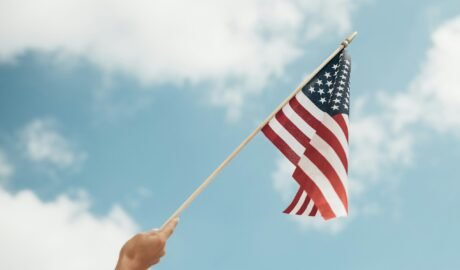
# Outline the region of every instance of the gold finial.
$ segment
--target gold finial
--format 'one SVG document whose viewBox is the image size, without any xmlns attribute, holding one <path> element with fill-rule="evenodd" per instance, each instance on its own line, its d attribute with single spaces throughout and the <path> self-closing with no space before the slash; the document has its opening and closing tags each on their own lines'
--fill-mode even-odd
<svg viewBox="0 0 460 270">
<path fill-rule="evenodd" d="M 345 48 L 351 43 L 356 36 L 357 34 L 357 32 L 354 32 L 348 36 L 341 44 Z"/>
</svg>

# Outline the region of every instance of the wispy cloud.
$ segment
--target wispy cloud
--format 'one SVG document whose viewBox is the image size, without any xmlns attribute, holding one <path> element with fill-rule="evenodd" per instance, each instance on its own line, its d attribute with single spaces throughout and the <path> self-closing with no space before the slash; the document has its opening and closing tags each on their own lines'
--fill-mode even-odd
<svg viewBox="0 0 460 270">
<path fill-rule="evenodd" d="M 434 31 L 431 37 L 433 45 L 426 54 L 426 58 L 419 74 L 412 83 L 409 90 L 395 97 L 397 102 L 387 105 L 392 107 L 394 114 L 399 116 L 396 123 L 401 126 L 415 124 L 422 124 L 441 133 L 452 132 L 460 136 L 460 119 L 458 115 L 460 112 L 460 76 L 458 76 L 458 64 L 460 61 L 460 53 L 458 49 L 460 45 L 460 16 L 455 18 L 444 23 Z"/>
<path fill-rule="evenodd" d="M 240 0 L 224 1 L 202 0 L 190 2 L 185 0 L 118 2 L 106 0 L 90 1 L 72 0 L 68 1 L 48 0 L 27 1 L 23 0 L 8 0 L 0 2 L 0 62 L 11 62 L 25 52 L 30 51 L 50 54 L 59 60 L 81 58 L 97 66 L 106 73 L 121 72 L 134 77 L 146 84 L 170 84 L 181 85 L 185 83 L 199 84 L 212 104 L 227 107 L 230 117 L 237 117 L 246 97 L 258 94 L 270 79 L 282 75 L 288 65 L 302 53 L 306 43 L 326 33 L 342 35 L 350 29 L 353 4 L 351 0 L 297 0 L 293 1 L 273 0 Z"/>
<path fill-rule="evenodd" d="M 350 162 L 350 171 L 349 188 L 351 203 L 350 212 L 353 217 L 361 215 L 376 214 L 381 211 L 380 206 L 370 198 L 366 196 L 366 191 L 377 187 L 384 188 L 389 185 L 389 181 L 395 181 L 394 177 L 388 177 L 390 169 L 395 170 L 401 170 L 414 163 L 415 155 L 415 146 L 423 137 L 424 131 L 437 131 L 441 134 L 452 134 L 456 136 L 460 135 L 460 119 L 456 116 L 460 115 L 460 80 L 456 66 L 460 59 L 460 16 L 438 27 L 432 34 L 432 47 L 426 52 L 426 59 L 421 68 L 420 72 L 412 81 L 407 90 L 394 94 L 377 93 L 371 98 L 359 98 L 353 101 L 351 121 Z M 291 198 L 297 187 L 292 178 L 293 167 L 286 161 L 279 161 L 273 177 L 275 188 L 285 200 Z M 301 217 L 296 219 L 303 228 L 312 229 L 335 233 L 341 231 L 350 220 L 345 219 L 329 222 L 317 221 L 310 218 Z"/>
<path fill-rule="evenodd" d="M 20 140 L 21 145 L 24 149 L 26 155 L 31 161 L 43 164 L 55 166 L 59 168 L 69 168 L 78 165 L 86 158 L 86 154 L 75 147 L 59 132 L 56 126 L 56 123 L 49 119 L 36 119 L 25 126 L 25 128 L 21 131 Z"/>
<path fill-rule="evenodd" d="M 114 206 L 107 215 L 95 216 L 89 212 L 89 200 L 84 196 L 75 199 L 63 194 L 52 201 L 42 201 L 31 191 L 24 190 L 14 195 L 0 187 L 0 212 L 8 218 L 2 220 L 0 224 L 0 252 L 9 256 L 3 256 L 0 262 L 0 268 L 13 270 L 26 269 L 34 269 L 38 266 L 46 266 L 47 270 L 70 269 L 114 269 L 119 250 L 123 243 L 133 235 L 138 228 L 134 221 L 128 216 L 122 208 Z"/>
<path fill-rule="evenodd" d="M 5 182 L 8 181 L 14 172 L 14 169 L 12 165 L 10 164 L 2 150 L 0 148 L 0 185 Z"/>
<path fill-rule="evenodd" d="M 126 194 L 126 203 L 132 208 L 136 209 L 142 206 L 144 201 L 152 196 L 152 190 L 146 187 L 137 187 L 132 194 Z"/>
</svg>

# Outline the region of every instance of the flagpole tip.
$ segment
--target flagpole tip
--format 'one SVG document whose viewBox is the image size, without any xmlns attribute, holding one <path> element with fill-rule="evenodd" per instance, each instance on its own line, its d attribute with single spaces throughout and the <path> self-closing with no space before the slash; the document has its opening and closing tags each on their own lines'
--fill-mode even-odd
<svg viewBox="0 0 460 270">
<path fill-rule="evenodd" d="M 358 33 L 356 31 L 354 32 L 347 37 L 341 44 L 345 48 L 351 43 Z"/>
</svg>

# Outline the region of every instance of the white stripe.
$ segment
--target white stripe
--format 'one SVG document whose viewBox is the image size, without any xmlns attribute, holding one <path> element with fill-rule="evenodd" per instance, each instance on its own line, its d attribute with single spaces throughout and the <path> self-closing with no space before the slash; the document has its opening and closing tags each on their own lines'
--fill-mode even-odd
<svg viewBox="0 0 460 270">
<path fill-rule="evenodd" d="M 304 215 L 310 216 L 309 215 L 314 206 L 313 199 L 312 201 L 311 197 L 308 205 L 304 213 Z"/>
<path fill-rule="evenodd" d="M 346 114 L 342 114 L 342 116 L 346 124 L 348 131 L 348 137 L 350 137 L 349 120 L 349 116 Z M 348 153 L 349 155 L 348 147 L 345 152 L 346 152 L 347 158 L 348 160 Z"/>
<path fill-rule="evenodd" d="M 325 113 L 324 114 L 323 124 L 335 135 L 336 139 L 337 138 L 345 153 L 348 159 L 348 155 L 346 150 L 348 147 L 348 143 L 344 132 L 338 124 L 329 114 Z"/>
<path fill-rule="evenodd" d="M 281 125 L 275 117 L 270 120 L 269 124 L 272 129 L 298 156 L 300 156 L 304 153 L 305 149 L 285 128 Z"/>
<path fill-rule="evenodd" d="M 292 108 L 289 103 L 282 109 L 287 118 L 296 126 L 301 130 L 303 134 L 304 134 L 311 139 L 314 135 L 315 134 L 315 130 L 302 119 Z"/>
<path fill-rule="evenodd" d="M 340 128 L 341 132 L 343 135 L 346 141 L 345 148 L 344 148 L 347 159 L 348 159 L 348 143 L 347 136 L 342 128 Z M 336 115 L 344 120 L 347 131 L 349 126 L 348 119 L 348 115 L 344 114 L 339 114 L 341 115 Z M 341 141 L 341 143 L 343 147 L 343 143 Z M 340 140 L 339 136 L 338 139 Z M 340 137 L 342 137 L 341 135 Z"/>
<path fill-rule="evenodd" d="M 315 136 L 310 142 L 310 143 L 328 162 L 334 169 L 340 179 L 343 183 L 345 188 L 346 191 L 347 189 L 347 173 L 343 164 L 337 154 L 331 146 L 324 141 L 321 137 L 317 136 Z"/>
<path fill-rule="evenodd" d="M 347 127 L 349 127 L 349 120 L 348 115 L 344 114 L 342 114 L 343 117 L 345 121 Z"/>
<path fill-rule="evenodd" d="M 317 119 L 321 121 L 323 117 L 324 112 L 322 111 L 313 103 L 311 101 L 301 90 L 296 96 L 297 101 L 308 111 Z"/>
<path fill-rule="evenodd" d="M 309 176 L 319 189 L 322 193 L 330 207 L 337 217 L 340 216 L 346 216 L 347 212 L 345 208 L 337 194 L 328 180 L 322 173 L 306 156 L 302 156 L 298 166 L 302 169 L 305 174 Z"/>
<path fill-rule="evenodd" d="M 346 181 L 347 175 L 346 170 L 343 164 L 338 156 L 332 147 L 324 141 L 321 137 L 317 136 L 313 136 L 315 132 L 310 125 L 307 124 L 292 108 L 288 103 L 283 109 L 283 111 L 288 119 L 295 125 L 305 134 L 309 137 L 314 139 L 309 142 L 329 161 L 329 162 L 334 168 L 340 178 Z M 348 145 L 344 150 L 347 155 L 348 152 Z"/>
<path fill-rule="evenodd" d="M 307 193 L 304 191 L 303 191 L 300 198 L 297 203 L 296 205 L 290 213 L 291 214 L 295 215 L 299 210 L 302 206 L 305 201 L 305 200 L 307 197 Z"/>
<path fill-rule="evenodd" d="M 323 123 L 335 136 L 339 141 L 343 149 L 346 150 L 348 145 L 346 138 L 344 133 L 338 124 L 329 114 L 325 113 L 318 108 L 303 92 L 299 92 L 296 96 L 296 98 L 301 105 L 309 112 L 319 121 Z"/>
</svg>

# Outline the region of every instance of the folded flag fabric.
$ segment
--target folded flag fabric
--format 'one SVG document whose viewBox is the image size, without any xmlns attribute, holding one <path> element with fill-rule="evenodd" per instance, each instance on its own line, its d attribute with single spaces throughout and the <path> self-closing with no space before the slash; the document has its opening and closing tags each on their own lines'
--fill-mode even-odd
<svg viewBox="0 0 460 270">
<path fill-rule="evenodd" d="M 346 50 L 344 49 L 333 58 L 279 111 L 275 115 L 262 129 L 267 138 L 276 146 L 291 163 L 296 166 L 292 176 L 299 186 L 298 190 L 289 206 L 285 209 L 284 213 L 296 215 L 321 216 L 326 220 L 336 217 L 348 215 L 348 199 L 347 184 L 348 162 L 348 137 L 350 95 L 349 82 L 350 84 L 351 59 Z"/>
</svg>

